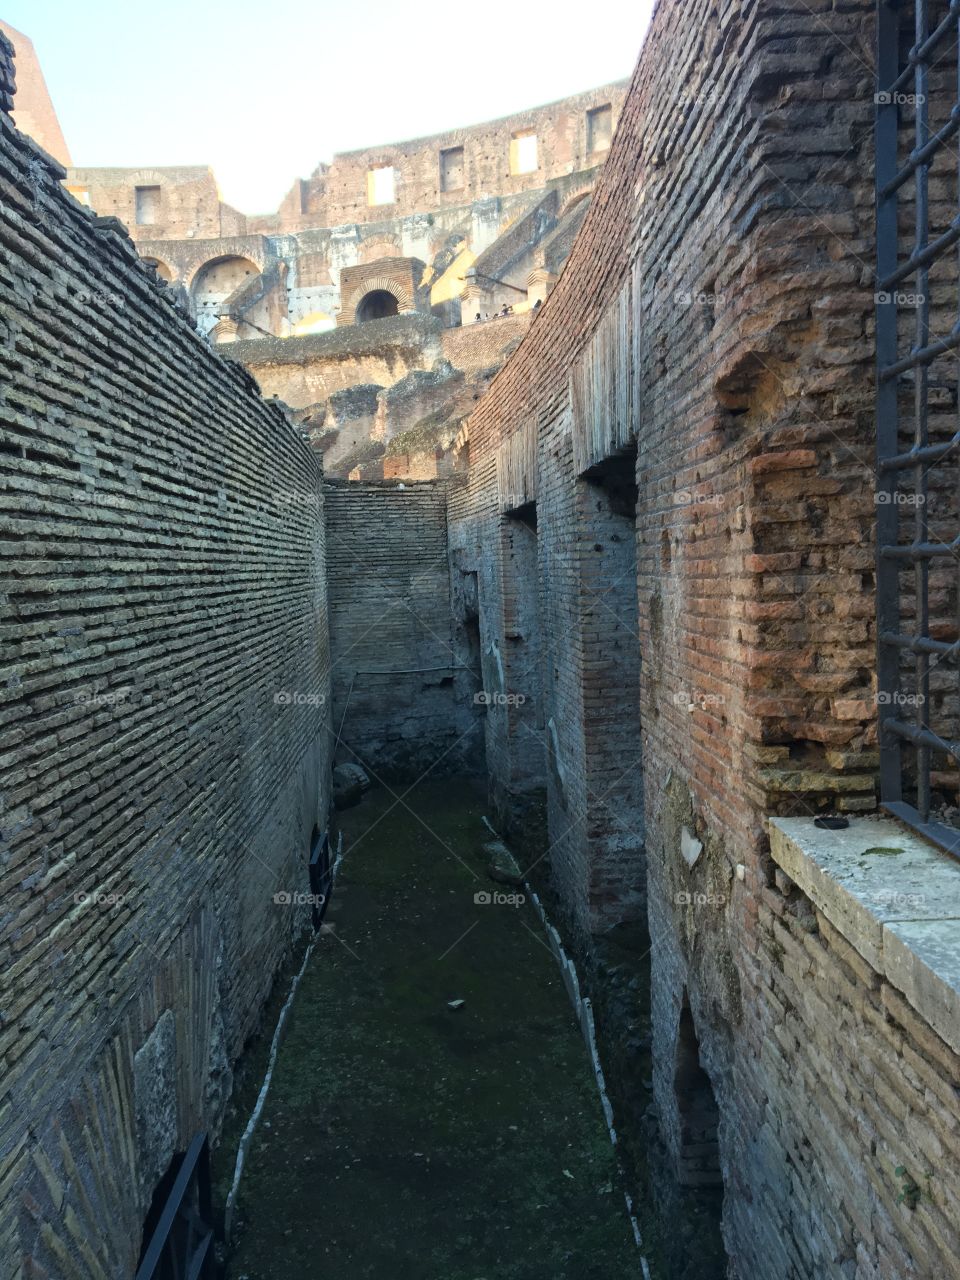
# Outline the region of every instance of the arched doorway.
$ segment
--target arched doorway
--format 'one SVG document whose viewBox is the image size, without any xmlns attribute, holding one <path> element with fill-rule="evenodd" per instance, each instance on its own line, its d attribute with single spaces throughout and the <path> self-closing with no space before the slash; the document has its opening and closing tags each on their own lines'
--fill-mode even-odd
<svg viewBox="0 0 960 1280">
<path fill-rule="evenodd" d="M 250 278 L 260 275 L 259 268 L 250 260 L 240 257 L 223 257 L 207 262 L 196 274 L 190 288 L 196 311 L 198 329 L 203 333 L 207 333 L 215 327 L 222 315 L 222 303 Z"/>
<path fill-rule="evenodd" d="M 355 320 L 358 324 L 373 320 L 399 315 L 399 308 L 398 299 L 391 293 L 383 289 L 376 289 L 366 294 L 357 305 L 355 313 Z"/>
</svg>

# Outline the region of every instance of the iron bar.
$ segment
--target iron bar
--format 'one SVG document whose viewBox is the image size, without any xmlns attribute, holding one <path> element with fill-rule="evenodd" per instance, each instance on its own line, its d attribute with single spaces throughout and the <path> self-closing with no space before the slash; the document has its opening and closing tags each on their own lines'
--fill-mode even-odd
<svg viewBox="0 0 960 1280">
<path fill-rule="evenodd" d="M 960 657 L 960 641 L 951 642 L 939 641 L 927 637 L 909 636 L 900 634 L 884 633 L 880 635 L 880 644 L 893 646 L 903 650 L 914 652 L 923 652 L 937 656 L 942 660 L 952 661 Z"/>
<path fill-rule="evenodd" d="M 960 320 L 952 328 L 949 334 L 921 348 L 916 347 L 906 356 L 889 366 L 881 365 L 879 375 L 881 381 L 889 381 L 910 369 L 925 369 L 939 356 L 960 347 Z"/>
<path fill-rule="evenodd" d="M 887 292 L 897 284 L 914 274 L 919 268 L 932 262 L 960 239 L 960 214 L 950 224 L 947 230 L 934 240 L 928 243 L 921 251 L 917 250 L 902 264 L 881 275 L 878 270 L 879 292 Z"/>
<path fill-rule="evenodd" d="M 919 748 L 931 749 L 950 756 L 960 762 L 960 743 L 951 743 L 926 728 L 894 718 L 887 720 L 885 728 L 899 737 L 909 741 Z"/>
<path fill-rule="evenodd" d="M 934 445 L 929 445 L 922 449 L 912 448 L 907 452 L 882 460 L 879 467 L 883 471 L 912 468 L 918 460 L 924 462 L 933 462 L 941 460 L 960 444 L 960 429 L 948 441 Z"/>
<path fill-rule="evenodd" d="M 960 131 L 960 67 L 941 111 L 934 112 L 930 94 L 944 92 L 930 73 L 944 57 L 943 42 L 960 28 L 960 0 L 953 0 L 931 31 L 929 0 L 877 0 L 878 39 L 876 111 L 877 321 L 877 462 L 875 499 L 877 504 L 877 651 L 881 802 L 885 809 L 960 857 L 960 833 L 937 819 L 933 809 L 947 783 L 942 772 L 934 774 L 935 758 L 960 763 L 960 742 L 951 741 L 932 726 L 931 671 L 941 663 L 960 665 L 960 642 L 932 636 L 931 570 L 954 556 L 960 566 L 960 534 L 953 536 L 957 521 L 946 536 L 939 522 L 932 531 L 931 495 L 939 498 L 942 488 L 931 489 L 931 471 L 948 459 L 960 465 L 960 403 L 950 439 L 931 442 L 931 416 L 939 410 L 943 373 L 932 383 L 931 365 L 952 353 L 954 369 L 960 349 L 960 212 L 955 203 L 944 231 L 931 235 L 931 170 Z M 946 262 L 956 266 L 955 321 L 944 336 L 932 335 L 931 269 Z M 912 112 L 913 135 L 907 163 L 899 162 L 901 106 Z M 960 634 L 960 597 L 951 613 L 950 634 Z M 913 12 L 909 50 L 900 19 Z M 912 214 L 912 237 L 901 246 L 908 208 Z M 914 795 L 910 804 L 903 795 L 905 764 Z M 943 610 L 942 576 L 937 572 L 936 610 Z M 911 292 L 897 292 L 894 287 L 912 278 Z M 901 439 L 909 425 L 912 438 L 907 449 Z M 936 406 L 930 402 L 934 385 L 939 393 Z M 952 719 L 947 733 L 958 732 Z"/>
<path fill-rule="evenodd" d="M 960 106 L 954 106 L 951 112 L 950 120 L 918 151 L 913 152 L 907 164 L 898 171 L 895 177 L 887 186 L 881 194 L 888 195 L 895 191 L 913 175 L 920 164 L 925 164 L 934 156 L 938 149 L 960 131 Z"/>
<path fill-rule="evenodd" d="M 950 543 L 913 543 L 906 545 L 883 546 L 881 550 L 884 559 L 918 564 L 925 561 L 950 556 L 954 557 L 960 554 L 960 535 Z"/>
<path fill-rule="evenodd" d="M 926 62 L 948 31 L 951 23 L 960 13 L 960 0 L 950 0 L 948 13 L 922 44 L 919 43 L 909 51 L 904 69 L 890 85 L 891 96 L 909 82 L 917 66 L 922 62 Z M 918 0 L 918 8 L 921 4 L 925 7 L 925 0 Z M 878 78 L 881 70 L 878 66 Z"/>
</svg>

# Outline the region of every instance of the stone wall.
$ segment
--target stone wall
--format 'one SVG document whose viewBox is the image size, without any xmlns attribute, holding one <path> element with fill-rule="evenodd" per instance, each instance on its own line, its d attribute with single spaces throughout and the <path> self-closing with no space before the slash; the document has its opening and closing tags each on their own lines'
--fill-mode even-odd
<svg viewBox="0 0 960 1280">
<path fill-rule="evenodd" d="M 4 565 L 0 604 L 5 669 L 0 754 L 0 963 L 3 991 L 0 1031 L 0 1275 L 131 1277 L 136 1268 L 143 1223 L 157 1179 L 198 1129 L 216 1132 L 230 1088 L 232 1064 L 255 1027 L 275 974 L 304 924 L 307 908 L 275 903 L 278 890 L 308 889 L 306 865 L 312 834 L 326 825 L 330 747 L 321 471 L 316 456 L 239 367 L 215 356 L 138 258 L 119 224 L 95 219 L 64 191 L 58 170 L 0 112 L 0 335 Z"/>
<path fill-rule="evenodd" d="M 278 396 L 297 410 L 325 402 L 335 393 L 361 385 L 391 386 L 415 370 L 430 369 L 441 354 L 441 323 L 427 316 L 410 315 L 387 318 L 326 333 L 288 338 L 244 340 L 229 344 L 222 354 L 240 363 L 253 374 L 265 396 Z"/>
<path fill-rule="evenodd" d="M 443 355 L 456 368 L 468 373 L 475 373 L 499 365 L 505 356 L 519 341 L 528 328 L 533 317 L 530 311 L 470 324 L 470 319 L 461 327 L 444 330 L 441 337 Z"/>
<path fill-rule="evenodd" d="M 69 169 L 67 181 L 69 189 L 100 215 L 119 217 L 136 240 L 186 240 L 188 253 L 190 240 L 247 235 L 244 216 L 221 201 L 215 175 L 208 165 L 127 168 L 77 167 Z M 157 196 L 148 203 L 147 221 L 142 221 L 143 213 L 138 214 L 137 188 L 154 188 Z"/>
<path fill-rule="evenodd" d="M 439 210 L 466 205 L 495 193 L 506 196 L 542 188 L 550 182 L 591 167 L 604 159 L 608 143 L 603 139 L 590 139 L 587 113 L 601 105 L 609 105 L 614 128 L 621 111 L 626 87 L 625 82 L 617 82 L 496 120 L 427 137 L 338 154 L 307 181 L 296 185 L 282 207 L 284 230 L 294 230 L 299 225 L 336 225 L 377 221 L 384 216 L 384 206 L 369 205 L 368 174 L 377 167 L 393 167 L 395 174 L 394 200 L 389 207 L 392 215 L 400 217 L 430 209 Z M 533 132 L 537 139 L 537 165 L 528 173 L 511 172 L 511 141 L 518 132 Z M 445 162 L 445 153 L 462 148 L 462 160 L 458 170 L 452 173 Z M 602 144 L 591 151 L 591 141 Z"/>
<path fill-rule="evenodd" d="M 518 735 L 541 733 L 550 836 L 539 849 L 572 932 L 587 952 L 596 933 L 633 917 L 646 898 L 652 952 L 654 1099 L 666 1144 L 681 1182 L 724 1185 L 724 1235 L 735 1276 L 868 1278 L 958 1275 L 951 1217 L 960 1173 L 955 1124 L 939 1122 L 956 1059 L 911 999 L 889 994 L 771 864 L 766 826 L 769 814 L 870 811 L 875 802 L 873 527 L 872 4 L 825 9 L 755 0 L 660 5 L 623 109 L 617 136 L 569 261 L 527 335 L 465 426 L 469 485 L 451 494 L 451 561 L 477 584 L 482 653 L 499 654 L 505 689 L 516 694 L 532 631 L 513 619 L 533 564 L 516 553 L 515 520 L 535 522 L 541 720 L 523 725 L 514 705 L 485 720 L 486 752 L 494 790 L 508 822 L 532 781 Z M 935 1170 L 921 1197 L 902 1197 L 903 1173 Z"/>
<path fill-rule="evenodd" d="M 479 685 L 475 675 L 476 657 L 464 646 L 452 619 L 446 516 L 446 489 L 442 483 L 370 484 L 330 480 L 326 485 L 327 544 L 334 717 L 338 736 L 337 762 L 359 761 L 378 778 L 393 782 L 478 769 L 482 761 L 481 706 L 473 699 Z"/>
</svg>

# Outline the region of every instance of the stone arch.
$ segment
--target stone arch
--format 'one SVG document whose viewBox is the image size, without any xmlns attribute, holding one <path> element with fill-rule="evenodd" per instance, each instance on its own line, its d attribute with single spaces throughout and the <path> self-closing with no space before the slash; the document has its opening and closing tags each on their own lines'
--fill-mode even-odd
<svg viewBox="0 0 960 1280">
<path fill-rule="evenodd" d="M 558 213 L 558 220 L 563 218 L 575 207 L 593 195 L 593 184 L 580 188 L 570 193 L 563 202 Z"/>
<path fill-rule="evenodd" d="M 377 319 L 385 318 L 399 314 L 399 302 L 394 292 L 384 289 L 368 290 L 356 305 L 354 316 L 354 322 L 358 324 Z"/>
<path fill-rule="evenodd" d="M 365 298 L 374 293 L 386 293 L 396 300 L 398 313 L 413 311 L 415 307 L 415 301 L 410 287 L 401 281 L 384 275 L 366 278 L 351 295 L 345 309 L 350 318 L 349 323 L 360 323 L 359 314 L 361 306 Z"/>
<path fill-rule="evenodd" d="M 196 313 L 198 330 L 208 332 L 216 326 L 221 317 L 221 308 L 226 299 L 250 278 L 261 274 L 259 267 L 248 258 L 236 255 L 223 255 L 206 261 L 195 273 L 190 286 L 190 292 Z"/>
<path fill-rule="evenodd" d="M 157 276 L 169 283 L 173 282 L 175 275 L 174 269 L 166 262 L 154 255 L 142 255 L 142 261 L 147 264 L 153 266 L 156 270 Z"/>
</svg>

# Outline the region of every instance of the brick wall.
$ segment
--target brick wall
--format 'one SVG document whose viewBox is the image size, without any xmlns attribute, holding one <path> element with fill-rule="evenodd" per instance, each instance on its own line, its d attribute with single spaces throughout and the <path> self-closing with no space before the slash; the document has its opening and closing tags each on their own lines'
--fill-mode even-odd
<svg viewBox="0 0 960 1280">
<path fill-rule="evenodd" d="M 530 311 L 472 324 L 472 317 L 466 317 L 466 323 L 461 327 L 444 330 L 441 336 L 443 354 L 455 367 L 469 373 L 477 372 L 499 364 L 502 360 L 504 352 L 519 341 L 528 329 L 532 319 Z"/>
<path fill-rule="evenodd" d="M 143 1220 L 157 1179 L 199 1128 L 216 1131 L 230 1089 L 231 1065 L 254 1028 L 276 971 L 304 923 L 305 909 L 275 904 L 277 890 L 307 889 L 306 862 L 312 833 L 326 824 L 329 753 L 322 491 L 317 457 L 239 367 L 217 358 L 170 302 L 118 228 L 94 221 L 60 186 L 60 176 L 0 112 L 0 366 L 3 579 L 0 591 L 4 675 L 0 719 L 0 967 L 4 973 L 0 1043 L 0 1276 L 93 1274 L 128 1280 L 136 1268 Z"/>
<path fill-rule="evenodd" d="M 506 195 L 542 188 L 545 184 L 603 161 L 606 152 L 588 150 L 587 111 L 598 105 L 610 103 L 614 125 L 622 108 L 625 89 L 623 82 L 616 82 L 566 99 L 478 125 L 428 137 L 337 154 L 307 185 L 313 194 L 300 193 L 300 201 L 307 200 L 315 223 L 318 212 L 322 226 L 381 220 L 387 208 L 396 217 L 436 209 L 463 207 L 494 192 Z M 537 168 L 528 174 L 513 174 L 510 169 L 510 141 L 516 131 L 531 130 L 537 134 Z M 372 168 L 391 165 L 395 171 L 395 201 L 391 206 L 368 205 L 368 175 Z M 463 148 L 462 185 L 446 190 L 441 180 L 441 152 L 456 147 Z"/>
<path fill-rule="evenodd" d="M 327 544 L 334 717 L 339 740 L 338 761 L 357 760 L 386 781 L 477 769 L 482 762 L 480 709 L 473 699 L 479 683 L 469 668 L 474 661 L 456 634 L 452 621 L 446 514 L 446 490 L 443 483 L 372 484 L 329 480 L 326 485 Z"/>
<path fill-rule="evenodd" d="M 498 538 L 497 456 L 512 433 L 536 431 L 536 502 L 549 835 L 544 847 L 553 886 L 581 943 L 631 910 L 639 838 L 645 843 L 652 970 L 654 1096 L 666 1144 L 682 1177 L 717 1156 L 710 1135 L 691 1149 L 697 1103 L 684 1091 L 702 1067 L 718 1107 L 725 1238 L 735 1276 L 916 1277 L 957 1273 L 950 1214 L 960 1169 L 953 1125 L 937 1117 L 955 1061 L 944 1044 L 862 965 L 851 964 L 823 923 L 774 891 L 765 824 L 767 813 L 869 810 L 875 803 L 873 564 L 872 4 L 824 6 L 696 0 L 659 6 L 583 229 L 554 291 L 467 424 L 469 486 L 451 497 L 451 548 L 477 575 L 484 646 L 504 646 L 514 587 Z M 598 466 L 627 456 L 637 441 L 635 639 L 641 666 L 639 699 L 625 657 L 628 594 L 615 571 L 614 530 L 584 498 Z M 945 1189 L 933 1207 L 904 1211 L 890 1161 L 916 1165 L 919 1151 L 935 1153 Z M 518 775 L 505 726 L 487 718 L 487 760 L 495 790 L 508 793 Z M 643 780 L 643 804 L 617 802 L 616 758 Z M 607 800 L 628 816 L 635 848 L 617 850 Z M 794 963 L 785 992 L 780 959 L 792 940 Z M 627 726 L 642 724 L 641 755 Z M 900 1137 L 906 1113 L 917 1130 Z"/>
<path fill-rule="evenodd" d="M 278 396 L 294 408 L 303 408 L 326 401 L 334 393 L 360 385 L 391 386 L 415 369 L 431 368 L 440 352 L 440 324 L 432 318 L 412 315 L 393 317 L 342 330 L 298 337 L 232 342 L 224 353 L 229 359 L 239 361 L 253 374 L 265 396 Z"/>
</svg>

